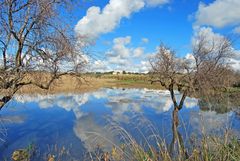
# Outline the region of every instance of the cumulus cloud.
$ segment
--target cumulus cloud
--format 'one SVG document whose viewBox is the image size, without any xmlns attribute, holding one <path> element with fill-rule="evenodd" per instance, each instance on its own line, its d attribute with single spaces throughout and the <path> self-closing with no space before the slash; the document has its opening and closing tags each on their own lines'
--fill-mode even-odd
<svg viewBox="0 0 240 161">
<path fill-rule="evenodd" d="M 199 38 L 201 38 L 201 36 L 205 36 L 207 42 L 212 42 L 213 40 L 217 43 L 219 43 L 223 38 L 224 40 L 224 36 L 218 33 L 215 33 L 211 27 L 199 27 L 201 28 L 197 28 L 194 30 L 194 34 L 192 39 L 192 43 L 195 44 L 199 43 Z M 217 47 L 217 44 L 216 45 Z"/>
<path fill-rule="evenodd" d="M 143 47 L 139 47 L 133 50 L 133 57 L 139 57 L 143 55 L 144 53 L 144 48 Z"/>
<path fill-rule="evenodd" d="M 215 43 L 215 48 L 213 50 L 221 45 L 221 40 L 224 39 L 224 36 L 218 33 L 215 33 L 211 27 L 202 27 L 200 28 L 195 29 L 193 38 L 192 39 L 192 43 L 193 45 L 198 43 L 199 41 L 199 34 L 200 36 L 202 35 L 207 36 L 206 39 L 207 42 L 210 42 L 210 46 L 208 47 L 212 47 L 212 45 L 211 43 L 213 39 Z M 225 61 L 228 63 L 229 63 L 234 70 L 240 70 L 240 51 L 237 50 L 232 47 L 232 50 L 234 54 L 232 57 Z M 190 54 L 186 55 L 187 56 L 185 57 L 189 59 L 187 60 L 190 60 L 194 57 Z"/>
<path fill-rule="evenodd" d="M 100 60 L 95 60 L 93 63 L 92 68 L 90 68 L 94 71 L 97 71 L 102 72 L 106 71 L 110 68 L 108 68 L 108 63 L 106 61 Z"/>
<path fill-rule="evenodd" d="M 129 62 L 127 60 L 132 54 L 132 49 L 127 46 L 131 43 L 131 37 L 129 36 L 125 36 L 127 37 L 119 37 L 114 39 L 113 41 L 113 45 L 111 49 L 105 53 L 106 58 L 105 61 L 102 61 L 102 64 L 104 64 L 109 67 L 109 65 L 113 64 L 123 66 L 121 65 L 125 65 Z"/>
<path fill-rule="evenodd" d="M 82 37 L 93 39 L 97 38 L 99 35 L 113 31 L 119 24 L 122 19 L 124 18 L 128 18 L 130 17 L 132 13 L 137 12 L 146 6 L 157 6 L 162 5 L 168 3 L 168 0 L 115 0 L 110 0 L 108 4 L 101 10 L 100 7 L 94 6 L 90 7 L 87 11 L 86 16 L 84 16 L 81 20 L 80 19 L 75 27 L 75 29 L 76 33 Z"/>
<path fill-rule="evenodd" d="M 218 28 L 224 27 L 230 25 L 239 25 L 240 23 L 240 9 L 239 11 L 240 5 L 240 1 L 238 0 L 215 0 L 215 1 L 207 5 L 201 2 L 200 3 L 198 9 L 195 16 L 196 18 L 196 24 L 199 25 L 209 25 L 215 27 L 220 27 Z"/>
<path fill-rule="evenodd" d="M 240 71 L 240 51 L 236 51 L 236 52 L 233 58 L 230 59 L 231 65 L 233 68 L 234 69 L 237 71 Z"/>
<path fill-rule="evenodd" d="M 148 61 L 141 61 L 139 68 L 139 71 L 143 73 L 146 73 L 150 71 L 151 67 L 150 62 Z"/>
<path fill-rule="evenodd" d="M 145 72 L 145 73 L 149 71 L 149 66 L 148 61 L 142 61 L 144 60 L 142 59 L 147 60 L 145 52 L 145 48 L 141 46 L 133 47 L 131 44 L 131 40 L 132 40 L 131 36 L 127 36 L 123 37 L 118 37 L 114 39 L 113 38 L 112 44 L 113 44 L 111 48 L 105 53 L 105 59 L 103 60 L 95 60 L 93 63 L 91 70 L 94 71 L 102 72 L 115 70 L 116 71 L 122 71 L 124 70 L 130 72 Z"/>
<path fill-rule="evenodd" d="M 140 66 L 140 61 L 138 61 L 144 57 L 144 47 L 139 46 L 137 47 L 132 47 L 131 44 L 131 39 L 130 35 L 125 37 L 118 37 L 114 39 L 113 38 L 112 44 L 113 44 L 111 48 L 107 51 L 105 52 L 103 60 L 93 60 L 92 64 L 90 67 L 90 71 L 99 72 L 105 72 L 114 70 L 115 71 L 123 71 L 123 70 L 131 72 L 139 72 L 140 68 L 144 68 L 144 66 Z M 141 65 L 145 65 L 146 63 L 145 64 L 141 64 Z"/>
<path fill-rule="evenodd" d="M 218 51 L 219 47 L 221 46 L 223 41 L 225 41 L 225 37 L 222 35 L 218 33 L 215 33 L 211 27 L 199 27 L 201 28 L 197 28 L 194 30 L 194 34 L 192 38 L 192 44 L 193 46 L 197 46 L 201 40 L 203 36 L 204 37 L 205 47 L 214 51 Z M 214 42 L 214 46 L 213 45 L 212 43 Z M 211 48 L 214 47 L 214 48 L 213 49 Z"/>
<path fill-rule="evenodd" d="M 123 1 L 115 0 L 110 0 L 108 4 L 101 11 L 100 7 L 93 6 L 88 9 L 86 16 L 81 19 L 77 24 L 75 27 L 75 30 L 78 34 L 93 38 L 99 37 L 97 36 L 104 33 L 106 33 L 111 32 L 120 22 L 121 18 L 128 17 L 132 14 L 131 13 L 139 11 L 140 9 L 144 7 L 144 2 L 140 0 L 131 0 L 131 2 L 128 0 L 121 0 Z"/>
<path fill-rule="evenodd" d="M 131 41 L 131 37 L 129 36 L 125 36 L 127 37 L 123 37 L 115 38 L 113 41 L 114 44 L 113 49 L 113 54 L 117 56 L 120 56 L 120 58 L 128 58 L 130 55 L 130 49 L 125 46 L 128 45 Z"/>
</svg>

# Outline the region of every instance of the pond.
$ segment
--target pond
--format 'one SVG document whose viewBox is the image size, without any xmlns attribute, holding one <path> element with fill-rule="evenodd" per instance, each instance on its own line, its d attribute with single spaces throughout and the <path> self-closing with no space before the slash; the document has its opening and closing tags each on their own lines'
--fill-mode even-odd
<svg viewBox="0 0 240 161">
<path fill-rule="evenodd" d="M 127 134 L 136 140 L 139 144 L 143 143 L 145 139 L 153 134 L 159 136 L 170 144 L 172 137 L 172 112 L 173 108 L 169 93 L 168 91 L 140 89 L 116 89 L 104 88 L 97 91 L 81 94 L 66 94 L 44 95 L 18 95 L 1 110 L 0 117 L 0 160 L 10 160 L 12 153 L 17 149 L 22 149 L 33 145 L 37 148 L 36 156 L 42 157 L 51 154 L 55 155 L 66 152 L 75 160 L 81 160 L 86 157 L 87 152 L 91 152 L 98 148 L 108 151 L 114 146 L 120 146 L 124 141 L 123 136 Z M 226 129 L 231 129 L 231 133 L 240 137 L 240 118 L 234 110 L 229 110 L 224 113 L 220 113 L 200 106 L 198 99 L 192 98 L 187 98 L 183 108 L 179 113 L 180 124 L 178 129 L 186 145 L 191 136 L 200 137 L 203 132 L 207 134 L 222 135 Z M 178 93 L 177 98 L 179 99 L 181 95 Z M 148 142 L 154 144 L 153 140 Z"/>
</svg>

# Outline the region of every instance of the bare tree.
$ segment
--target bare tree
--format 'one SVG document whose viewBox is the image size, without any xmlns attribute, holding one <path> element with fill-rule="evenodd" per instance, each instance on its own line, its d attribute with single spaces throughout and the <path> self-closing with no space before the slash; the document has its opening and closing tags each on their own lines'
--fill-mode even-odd
<svg viewBox="0 0 240 161">
<path fill-rule="evenodd" d="M 150 62 L 152 67 L 152 76 L 151 83 L 160 82 L 161 85 L 170 91 L 171 96 L 174 106 L 173 116 L 173 120 L 176 122 L 176 126 L 178 126 L 178 111 L 182 109 L 185 100 L 188 95 L 192 95 L 194 93 L 200 93 L 205 96 L 217 91 L 222 88 L 226 88 L 228 83 L 226 78 L 230 70 L 228 63 L 228 58 L 232 56 L 233 52 L 231 41 L 227 38 L 223 37 L 216 39 L 209 39 L 207 34 L 199 34 L 196 38 L 196 40 L 193 44 L 192 59 L 187 59 L 177 58 L 174 51 L 164 45 L 160 45 L 158 53 L 155 56 Z M 178 91 L 182 94 L 180 101 L 177 101 L 176 96 L 176 91 Z"/>
<path fill-rule="evenodd" d="M 79 74 L 82 70 L 86 62 L 84 60 L 82 56 L 82 52 L 77 43 L 78 38 L 74 36 L 74 32 L 60 17 L 62 11 L 69 1 L 63 0 L 4 0 L 0 2 L 0 49 L 1 54 L 0 81 L 0 89 L 3 95 L 0 101 L 0 108 L 2 108 L 13 96 L 16 92 L 24 86 L 31 84 L 43 89 L 48 89 L 54 81 L 64 75 L 68 74 L 80 76 Z"/>
</svg>

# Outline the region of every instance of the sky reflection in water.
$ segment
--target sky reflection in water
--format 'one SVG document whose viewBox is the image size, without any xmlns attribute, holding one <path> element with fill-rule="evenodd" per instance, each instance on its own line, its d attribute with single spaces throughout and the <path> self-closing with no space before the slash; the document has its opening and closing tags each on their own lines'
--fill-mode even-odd
<svg viewBox="0 0 240 161">
<path fill-rule="evenodd" d="M 125 90 L 119 89 L 101 89 L 95 92 L 82 94 L 63 94 L 43 96 L 44 95 L 32 95 L 16 96 L 1 112 L 2 128 L 7 128 L 7 136 L 4 132 L 0 135 L 6 142 L 0 142 L 0 156 L 9 156 L 16 149 L 23 148 L 32 143 L 36 144 L 41 151 L 48 151 L 52 145 L 64 146 L 70 150 L 72 155 L 77 158 L 81 158 L 86 151 L 92 151 L 96 145 L 100 145 L 109 150 L 115 144 L 119 144 L 120 142 L 117 132 L 111 131 L 109 125 L 115 122 L 125 129 L 139 141 L 141 142 L 140 130 L 145 136 L 149 136 L 149 130 L 145 129 L 146 125 L 150 121 L 153 126 L 157 129 L 157 133 L 167 141 L 171 140 L 171 120 L 172 104 L 169 93 L 166 91 L 139 89 L 129 89 Z M 226 127 L 231 127 L 236 134 L 239 135 L 240 123 L 239 118 L 232 111 L 222 114 L 218 114 L 214 111 L 201 111 L 198 106 L 198 100 L 193 98 L 187 98 L 183 109 L 179 113 L 181 122 L 179 130 L 185 140 L 193 134 L 197 136 L 202 130 L 204 126 L 205 133 L 222 133 Z M 176 96 L 179 100 L 180 95 Z"/>
</svg>

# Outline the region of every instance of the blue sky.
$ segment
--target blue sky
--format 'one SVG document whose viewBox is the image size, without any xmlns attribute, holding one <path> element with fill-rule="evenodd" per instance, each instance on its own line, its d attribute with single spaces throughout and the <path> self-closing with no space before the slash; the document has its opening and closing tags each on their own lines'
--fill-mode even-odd
<svg viewBox="0 0 240 161">
<path fill-rule="evenodd" d="M 149 57 L 155 53 L 158 45 L 162 42 L 169 46 L 176 51 L 177 56 L 184 57 L 191 52 L 191 45 L 193 37 L 198 32 L 206 32 L 211 36 L 218 37 L 223 35 L 236 34 L 240 33 L 240 18 L 239 16 L 240 0 L 178 0 L 92 0 L 86 3 L 76 14 L 76 22 L 73 22 L 76 33 L 95 43 L 95 45 L 91 46 L 90 51 L 90 58 L 93 65 L 92 70 L 100 71 L 123 70 L 141 72 L 145 72 L 149 69 L 148 61 Z M 238 56 L 235 67 L 239 67 L 240 58 Z"/>
</svg>

